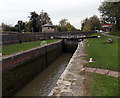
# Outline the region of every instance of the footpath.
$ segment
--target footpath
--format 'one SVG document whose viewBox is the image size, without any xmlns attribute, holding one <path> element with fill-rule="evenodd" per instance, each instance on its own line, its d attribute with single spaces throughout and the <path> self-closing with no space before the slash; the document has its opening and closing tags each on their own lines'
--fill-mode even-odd
<svg viewBox="0 0 120 98">
<path fill-rule="evenodd" d="M 113 71 L 105 69 L 95 68 L 88 67 L 84 67 L 82 70 L 86 72 L 92 72 L 106 75 L 113 77 L 117 77 L 116 78 L 120 77 L 120 72 Z"/>
<path fill-rule="evenodd" d="M 83 50 L 84 50 L 84 43 L 79 43 L 79 44 L 75 52 L 70 60 L 70 61 L 65 70 L 58 80 L 55 86 L 49 94 L 48 96 L 84 96 L 84 78 L 85 80 L 84 76 L 80 74 L 80 73 L 83 68 L 85 62 L 86 64 L 86 61 L 82 59 L 86 56 L 86 55 Z"/>
<path fill-rule="evenodd" d="M 102 35 L 115 38 L 120 38 L 119 36 L 116 36 L 110 35 L 106 33 L 101 33 Z"/>
</svg>

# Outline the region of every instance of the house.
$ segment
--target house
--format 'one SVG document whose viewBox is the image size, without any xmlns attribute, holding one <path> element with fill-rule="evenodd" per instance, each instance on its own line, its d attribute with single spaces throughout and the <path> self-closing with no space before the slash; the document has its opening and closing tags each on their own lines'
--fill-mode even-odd
<svg viewBox="0 0 120 98">
<path fill-rule="evenodd" d="M 45 24 L 43 25 L 42 26 L 42 32 L 55 32 L 56 30 L 55 26 L 50 24 Z"/>
<path fill-rule="evenodd" d="M 114 25 L 111 24 L 104 24 L 102 25 L 103 31 L 107 32 L 112 30 L 112 26 Z"/>
</svg>

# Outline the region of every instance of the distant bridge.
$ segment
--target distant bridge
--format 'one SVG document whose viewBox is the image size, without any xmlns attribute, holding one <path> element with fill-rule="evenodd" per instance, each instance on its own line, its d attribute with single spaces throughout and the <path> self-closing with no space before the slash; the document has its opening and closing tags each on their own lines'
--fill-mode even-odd
<svg viewBox="0 0 120 98">
<path fill-rule="evenodd" d="M 61 38 L 59 37 L 63 38 L 64 37 L 68 38 L 66 37 L 73 38 L 77 38 L 83 36 L 88 36 L 95 33 L 94 31 L 84 32 L 77 31 L 75 32 L 68 32 L 54 33 L 39 33 L 41 32 L 33 33 L 29 33 L 31 34 L 25 33 L 25 34 L 17 32 L 9 32 L 5 33 L 7 32 L 3 32 L 1 33 L 2 39 L 1 45 L 2 43 L 3 47 L 4 45 L 8 45 L 15 44 L 23 42 L 23 43 L 26 42 L 30 42 L 40 40 L 51 39 L 51 37 L 57 38 L 57 37 Z"/>
<path fill-rule="evenodd" d="M 85 36 L 65 36 L 55 37 L 51 37 L 51 39 L 66 39 L 73 40 L 77 40 L 81 39 L 81 40 L 89 38 L 97 38 L 101 36 L 87 36 L 83 35 Z"/>
</svg>

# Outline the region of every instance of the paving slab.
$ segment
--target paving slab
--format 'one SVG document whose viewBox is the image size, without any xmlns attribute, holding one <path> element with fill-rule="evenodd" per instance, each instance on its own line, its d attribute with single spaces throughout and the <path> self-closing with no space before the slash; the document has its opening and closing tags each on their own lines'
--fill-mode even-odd
<svg viewBox="0 0 120 98">
<path fill-rule="evenodd" d="M 59 95 L 62 96 L 72 96 L 74 95 L 70 92 L 63 92 Z"/>
<path fill-rule="evenodd" d="M 72 63 L 74 64 L 68 69 L 71 70 L 78 70 L 79 71 L 82 67 L 83 69 L 83 65 L 82 64 L 78 65 L 80 64 L 76 64 Z"/>
<path fill-rule="evenodd" d="M 118 77 L 116 78 L 120 77 L 120 72 L 113 71 L 105 69 L 95 68 L 85 67 L 81 69 L 81 71 L 90 72 L 92 72 L 102 74 L 108 75 L 114 77 Z"/>
<path fill-rule="evenodd" d="M 76 96 L 80 96 L 84 94 L 83 87 L 84 89 L 83 81 L 84 83 L 84 77 L 80 76 L 79 75 L 77 79 L 70 87 L 70 89 L 74 90 L 73 91 L 73 95 Z"/>
<path fill-rule="evenodd" d="M 110 70 L 108 74 L 109 76 L 118 77 L 119 73 L 120 72 L 111 71 Z"/>
<path fill-rule="evenodd" d="M 85 67 L 85 71 L 88 72 L 95 72 L 96 70 L 96 68 L 93 68 Z"/>
<path fill-rule="evenodd" d="M 109 70 L 101 69 L 97 69 L 95 72 L 95 73 L 106 74 L 110 71 Z"/>
<path fill-rule="evenodd" d="M 63 79 L 63 80 L 74 81 L 75 81 L 77 77 L 76 76 L 76 75 L 68 73 L 68 74 L 65 75 Z"/>
</svg>

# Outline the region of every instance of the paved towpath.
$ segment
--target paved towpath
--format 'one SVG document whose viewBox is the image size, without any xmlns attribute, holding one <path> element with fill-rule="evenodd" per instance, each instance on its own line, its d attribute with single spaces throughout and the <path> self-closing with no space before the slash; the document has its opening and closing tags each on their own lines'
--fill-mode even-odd
<svg viewBox="0 0 120 98">
<path fill-rule="evenodd" d="M 109 75 L 107 76 L 118 77 L 116 78 L 120 77 L 120 72 L 113 71 L 105 69 L 95 68 L 87 67 L 85 67 L 81 70 L 87 72 L 92 72 L 102 74 Z"/>
<path fill-rule="evenodd" d="M 110 35 L 106 33 L 101 33 L 102 35 L 115 38 L 120 38 L 120 36 L 116 36 Z"/>
<path fill-rule="evenodd" d="M 70 61 L 65 70 L 58 80 L 55 86 L 51 91 L 48 96 L 84 96 L 84 79 L 85 79 L 83 75 L 80 74 L 80 72 L 84 65 L 85 62 L 86 64 L 86 62 L 83 58 L 87 55 L 84 52 L 84 43 L 80 43 L 78 46 L 78 47 L 72 57 Z"/>
</svg>

